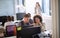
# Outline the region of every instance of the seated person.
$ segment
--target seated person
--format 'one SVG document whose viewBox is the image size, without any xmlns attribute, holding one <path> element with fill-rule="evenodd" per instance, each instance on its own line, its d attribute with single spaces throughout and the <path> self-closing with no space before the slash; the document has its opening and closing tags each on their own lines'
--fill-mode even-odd
<svg viewBox="0 0 60 38">
<path fill-rule="evenodd" d="M 28 14 L 30 18 L 29 21 L 30 24 L 33 24 L 33 20 L 31 18 L 31 14 L 29 12 Z"/>
<path fill-rule="evenodd" d="M 15 23 L 13 22 L 11 17 L 9 15 L 7 18 L 7 22 L 5 22 L 4 27 L 5 30 L 6 28 L 6 26 L 11 25 L 15 25 Z"/>
<path fill-rule="evenodd" d="M 36 35 L 40 36 L 38 37 L 43 36 L 44 36 L 45 32 L 44 34 L 45 28 L 45 27 L 42 21 L 42 17 L 40 15 L 36 15 L 35 17 L 34 15 L 33 21 L 34 19 L 33 27 L 40 27 L 41 29 L 41 33 Z"/>
<path fill-rule="evenodd" d="M 29 18 L 30 18 L 28 14 L 25 14 L 22 21 L 18 23 L 17 29 L 18 27 L 19 29 L 21 25 L 22 28 L 25 28 L 30 27 Z M 21 33 L 21 31 L 17 31 L 17 38 L 23 37 L 26 38 L 26 36 L 29 37 L 27 35 L 23 36 Z M 20 33 L 20 34 L 19 35 L 19 33 Z"/>
<path fill-rule="evenodd" d="M 34 24 L 33 22 L 34 27 L 41 27 L 41 31 L 44 31 L 45 29 L 45 27 L 43 23 L 42 22 L 42 17 L 38 15 L 36 15 L 35 17 L 34 15 L 33 21 L 34 19 Z"/>
<path fill-rule="evenodd" d="M 29 15 L 27 14 L 25 14 L 23 19 L 19 24 L 19 26 L 22 26 L 23 28 L 29 26 L 30 25 L 29 20 Z"/>
<path fill-rule="evenodd" d="M 4 38 L 4 29 L 1 25 L 0 28 L 0 38 Z"/>
<path fill-rule="evenodd" d="M 24 28 L 24 29 L 22 29 L 22 32 L 23 32 L 23 30 L 25 30 L 25 28 L 27 28 L 27 27 L 32 27 L 31 24 L 30 24 L 29 19 L 30 19 L 29 15 L 27 14 L 25 14 L 23 20 L 19 23 L 19 26 L 21 26 L 22 28 Z M 21 31 L 19 31 L 17 32 L 17 37 L 21 36 L 21 37 L 28 38 L 31 37 L 32 38 L 32 35 L 31 34 L 27 34 L 27 33 L 30 33 L 26 31 L 25 31 L 26 33 L 25 35 L 23 33 L 20 33 Z M 30 32 L 32 32 L 32 30 L 30 29 L 31 31 Z M 35 32 L 31 33 L 34 34 Z M 19 33 L 21 34 L 19 35 Z M 34 29 L 34 28 L 33 28 Z M 27 30 L 27 29 L 26 29 Z M 29 30 L 28 31 L 29 31 Z M 23 34 L 23 35 L 22 34 Z"/>
</svg>

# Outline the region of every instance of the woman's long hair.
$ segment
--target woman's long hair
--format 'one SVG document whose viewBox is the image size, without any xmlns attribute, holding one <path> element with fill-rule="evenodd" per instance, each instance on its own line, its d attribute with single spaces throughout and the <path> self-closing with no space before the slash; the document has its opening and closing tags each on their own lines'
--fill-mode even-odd
<svg viewBox="0 0 60 38">
<path fill-rule="evenodd" d="M 40 6 L 39 2 L 36 2 L 36 4 L 38 4 L 39 8 Z"/>
<path fill-rule="evenodd" d="M 34 23 L 36 23 L 35 18 L 39 18 L 41 23 L 42 23 L 42 17 L 40 15 L 36 15 L 35 17 L 34 15 L 33 21 L 34 19 Z"/>
</svg>

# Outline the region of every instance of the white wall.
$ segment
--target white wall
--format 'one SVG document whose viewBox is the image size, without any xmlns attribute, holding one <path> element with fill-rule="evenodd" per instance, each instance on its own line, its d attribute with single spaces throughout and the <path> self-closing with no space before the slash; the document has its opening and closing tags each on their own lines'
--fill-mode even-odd
<svg viewBox="0 0 60 38">
<path fill-rule="evenodd" d="M 35 8 L 35 6 L 36 2 L 40 2 L 41 5 L 41 0 L 25 0 L 25 3 L 26 13 L 31 13 L 32 17 L 34 16 Z"/>
<path fill-rule="evenodd" d="M 35 10 L 35 6 L 36 2 L 39 2 L 42 9 L 42 1 L 44 1 L 44 14 L 49 16 L 49 0 L 25 0 L 25 1 L 26 13 L 32 13 L 30 14 L 34 15 Z M 33 17 L 34 16 L 32 16 L 32 17 Z"/>
</svg>

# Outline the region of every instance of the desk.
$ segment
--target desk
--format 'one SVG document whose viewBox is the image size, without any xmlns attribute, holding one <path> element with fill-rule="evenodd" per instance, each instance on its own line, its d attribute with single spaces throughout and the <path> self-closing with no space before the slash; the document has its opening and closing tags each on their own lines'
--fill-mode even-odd
<svg viewBox="0 0 60 38">
<path fill-rule="evenodd" d="M 3 37 L 6 38 L 16 38 L 16 36 L 11 36 L 13 37 Z"/>
</svg>

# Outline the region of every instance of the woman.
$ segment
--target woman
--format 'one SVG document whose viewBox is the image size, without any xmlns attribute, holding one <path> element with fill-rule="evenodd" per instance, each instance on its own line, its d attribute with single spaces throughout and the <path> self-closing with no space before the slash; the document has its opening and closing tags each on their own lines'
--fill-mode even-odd
<svg viewBox="0 0 60 38">
<path fill-rule="evenodd" d="M 36 15 L 36 17 L 35 15 L 33 19 L 34 21 L 34 25 L 33 23 L 34 27 L 41 27 L 41 29 L 42 33 L 45 29 L 45 27 L 43 23 L 42 22 L 42 17 L 38 15 Z"/>
<path fill-rule="evenodd" d="M 41 33 L 40 33 L 35 36 L 38 36 L 40 38 L 40 37 L 45 35 L 44 30 L 45 32 L 45 27 L 42 21 L 42 17 L 40 15 L 36 15 L 35 17 L 34 15 L 33 21 L 34 19 L 34 23 L 33 26 L 36 27 L 40 27 L 41 29 Z"/>
<path fill-rule="evenodd" d="M 39 2 L 36 2 L 35 10 L 35 14 L 40 15 L 41 15 L 42 10 L 41 9 Z"/>
</svg>

